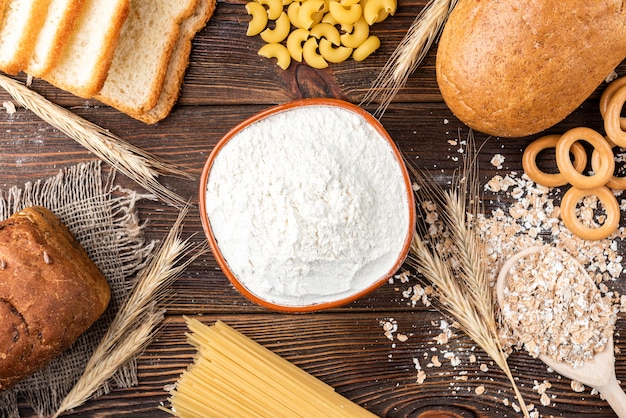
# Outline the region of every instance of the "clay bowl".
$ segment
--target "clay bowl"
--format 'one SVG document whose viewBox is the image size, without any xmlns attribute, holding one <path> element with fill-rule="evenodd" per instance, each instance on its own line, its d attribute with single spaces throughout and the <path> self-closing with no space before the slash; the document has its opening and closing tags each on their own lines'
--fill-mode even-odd
<svg viewBox="0 0 626 418">
<path fill-rule="evenodd" d="M 337 307 L 354 301 L 373 291 L 387 281 L 400 268 L 408 254 L 415 227 L 415 205 L 411 181 L 402 157 L 390 136 L 379 122 L 366 111 L 350 103 L 334 99 L 304 99 L 273 107 L 259 113 L 244 121 L 228 132 L 218 143 L 210 154 L 202 172 L 199 189 L 200 212 L 203 228 L 216 261 L 233 286 L 248 299 L 271 310 L 287 312 L 308 312 Z M 238 147 L 243 150 L 258 149 L 258 144 L 248 146 L 242 141 L 249 141 L 248 136 L 258 138 L 264 134 L 252 135 L 250 130 L 270 125 L 281 118 L 300 132 L 310 130 L 298 124 L 306 124 L 303 111 L 314 119 L 320 114 L 341 115 L 341 119 L 357 120 L 367 132 L 373 132 L 372 146 L 364 146 L 360 136 L 355 142 L 354 147 L 360 147 L 361 152 L 368 153 L 370 148 L 385 149 L 371 157 L 375 163 L 384 159 L 390 168 L 389 176 L 394 179 L 393 184 L 395 207 L 401 208 L 397 217 L 387 215 L 390 224 L 389 229 L 398 232 L 393 234 L 394 244 L 389 246 L 383 262 L 371 262 L 377 267 L 368 267 L 358 271 L 353 280 L 354 284 L 349 290 L 331 291 L 327 294 L 307 297 L 307 290 L 297 290 L 298 296 L 271 294 L 271 291 L 260 291 L 243 272 L 246 267 L 255 263 L 234 261 L 242 251 L 247 254 L 246 244 L 230 242 L 234 234 L 228 231 L 226 224 L 231 220 L 232 209 L 225 209 L 229 201 L 228 191 L 216 185 L 223 184 L 225 179 L 236 171 L 245 171 L 249 169 L 246 164 L 242 169 L 241 164 L 236 170 L 219 168 L 233 148 Z M 280 283 L 284 285 L 292 279 L 290 273 L 286 272 L 279 277 L 267 276 L 263 286 L 272 288 Z M 324 282 L 315 274 L 307 279 L 318 283 L 302 283 L 303 289 L 318 285 L 324 292 Z M 343 135 L 332 128 L 312 139 L 314 149 L 322 135 Z M 386 198 L 393 194 L 385 190 L 372 190 L 371 195 Z M 364 176 L 372 176 L 372 159 L 367 165 L 361 168 Z M 317 161 L 315 152 L 301 151 L 306 154 L 307 161 Z M 233 190 L 233 194 L 245 200 L 245 192 Z M 360 156 L 348 167 L 357 167 L 362 160 Z M 231 228 L 245 228 L 247 221 L 243 221 Z M 319 153 L 334 154 L 334 150 L 318 149 Z M 228 211 L 229 214 L 215 215 L 221 211 Z M 329 140 L 330 148 L 334 147 L 334 141 Z M 217 188 L 221 190 L 219 197 L 216 193 Z M 259 249 L 253 249 L 252 253 L 258 253 Z M 252 179 L 258 174 L 250 173 Z M 378 177 L 388 175 L 382 172 Z M 318 218 L 311 222 L 321 222 Z M 268 129 L 262 132 L 267 136 Z M 267 141 L 276 141 L 272 137 Z M 235 267 L 241 263 L 244 267 Z M 294 168 L 300 169 L 301 164 Z M 354 132 L 351 126 L 349 131 Z"/>
</svg>

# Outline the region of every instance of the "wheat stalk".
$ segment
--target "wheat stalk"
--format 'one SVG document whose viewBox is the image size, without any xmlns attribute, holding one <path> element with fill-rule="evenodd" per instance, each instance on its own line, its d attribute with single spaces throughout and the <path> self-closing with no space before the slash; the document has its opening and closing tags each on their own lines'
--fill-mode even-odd
<svg viewBox="0 0 626 418">
<path fill-rule="evenodd" d="M 467 158 L 464 170 L 453 182 L 450 190 L 445 191 L 435 183 L 428 183 L 416 169 L 412 168 L 412 173 L 419 185 L 417 193 L 418 202 L 435 201 L 443 228 L 436 236 L 431 235 L 426 242 L 421 236 L 429 236 L 423 231 L 419 231 L 414 236 L 411 246 L 408 261 L 420 274 L 434 286 L 441 310 L 456 320 L 463 331 L 484 350 L 505 373 L 511 384 L 525 416 L 529 417 L 528 410 L 509 367 L 499 339 L 493 291 L 487 275 L 485 248 L 480 239 L 475 222 L 478 213 L 479 203 L 477 174 L 475 159 L 467 165 Z M 468 147 L 473 143 L 470 136 Z"/>
<path fill-rule="evenodd" d="M 193 250 L 189 244 L 189 239 L 181 240 L 182 222 L 189 208 L 184 206 L 169 233 L 150 262 L 139 274 L 133 289 L 117 313 L 104 336 L 87 363 L 83 374 L 63 400 L 54 416 L 57 417 L 62 413 L 82 405 L 117 372 L 121 366 L 142 352 L 155 335 L 164 317 L 164 310 L 157 307 L 165 298 L 170 285 L 187 266 L 206 250 L 206 246 L 196 247 L 196 253 L 181 262 L 187 254 Z"/>
<path fill-rule="evenodd" d="M 22 84 L 9 77 L 0 74 L 0 86 L 5 90 L 22 106 L 30 110 L 46 122 L 58 129 L 147 190 L 169 204 L 179 207 L 184 206 L 185 201 L 158 181 L 159 175 L 169 175 L 187 178 L 193 178 L 183 171 L 131 144 L 93 123 L 89 122 L 70 111 L 51 102 Z"/>
<path fill-rule="evenodd" d="M 428 4 L 422 9 L 410 27 L 405 36 L 393 53 L 372 85 L 362 100 L 361 105 L 373 102 L 380 95 L 380 103 L 373 116 L 380 118 L 394 98 L 396 94 L 406 83 L 409 76 L 420 64 L 423 60 L 438 36 L 446 21 L 449 14 L 455 7 L 457 0 L 430 0 Z"/>
</svg>

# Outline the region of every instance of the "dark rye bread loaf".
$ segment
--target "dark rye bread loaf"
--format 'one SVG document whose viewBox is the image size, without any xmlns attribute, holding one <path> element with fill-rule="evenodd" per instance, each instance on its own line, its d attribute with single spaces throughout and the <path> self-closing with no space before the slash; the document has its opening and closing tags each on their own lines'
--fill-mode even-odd
<svg viewBox="0 0 626 418">
<path fill-rule="evenodd" d="M 7 389 L 23 378 L 40 369 L 66 349 L 101 316 L 109 303 L 110 293 L 108 282 L 67 228 L 48 210 L 42 207 L 32 207 L 15 214 L 0 224 L 0 390 Z"/>
</svg>

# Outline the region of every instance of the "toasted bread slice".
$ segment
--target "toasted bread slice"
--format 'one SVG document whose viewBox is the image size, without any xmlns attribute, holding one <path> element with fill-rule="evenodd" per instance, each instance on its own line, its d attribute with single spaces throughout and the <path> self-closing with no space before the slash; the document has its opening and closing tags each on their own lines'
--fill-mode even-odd
<svg viewBox="0 0 626 418">
<path fill-rule="evenodd" d="M 156 2 L 152 0 L 131 0 L 131 11 L 122 31 L 108 76 L 102 89 L 95 98 L 127 114 L 142 113 L 152 108 L 156 105 L 165 77 L 167 67 L 180 33 L 181 25 L 195 10 L 199 0 L 165 0 Z"/>
<path fill-rule="evenodd" d="M 43 78 L 52 84 L 75 95 L 85 98 L 91 98 L 101 89 L 107 76 L 122 27 L 128 15 L 129 9 L 129 0 L 85 0 L 82 10 L 78 18 L 74 29 L 65 43 L 57 63 Z"/>
<path fill-rule="evenodd" d="M 3 12 L 2 24 L 0 28 L 0 70 L 10 74 L 16 74 L 25 68 L 36 40 L 39 31 L 46 14 L 50 0 L 9 0 L 4 2 L 5 4 Z"/>
<path fill-rule="evenodd" d="M 186 19 L 182 25 L 179 37 L 168 65 L 164 83 L 160 93 L 159 98 L 155 107 L 144 113 L 136 114 L 131 114 L 132 117 L 148 124 L 153 124 L 165 118 L 170 112 L 178 98 L 188 64 L 192 45 L 192 41 L 195 36 L 207 23 L 214 12 L 216 5 L 216 0 L 200 0 L 193 15 Z"/>
<path fill-rule="evenodd" d="M 48 9 L 47 14 L 43 22 L 30 57 L 26 67 L 25 72 L 35 77 L 42 77 L 55 65 L 60 58 L 65 41 L 69 38 L 74 28 L 83 6 L 85 0 L 51 0 Z"/>
</svg>

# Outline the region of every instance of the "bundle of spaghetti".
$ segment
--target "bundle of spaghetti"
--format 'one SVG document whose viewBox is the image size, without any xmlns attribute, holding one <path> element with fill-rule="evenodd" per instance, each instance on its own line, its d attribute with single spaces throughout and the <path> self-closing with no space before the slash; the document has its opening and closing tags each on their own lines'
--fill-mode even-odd
<svg viewBox="0 0 626 418">
<path fill-rule="evenodd" d="M 213 326 L 208 326 L 195 319 L 186 318 L 188 328 L 192 332 L 187 334 L 188 341 L 197 351 L 194 361 L 180 377 L 170 393 L 171 413 L 182 418 L 191 417 L 305 417 L 309 418 L 338 416 L 347 417 L 375 417 L 375 415 L 337 393 L 333 388 L 222 322 L 218 320 Z"/>
</svg>

